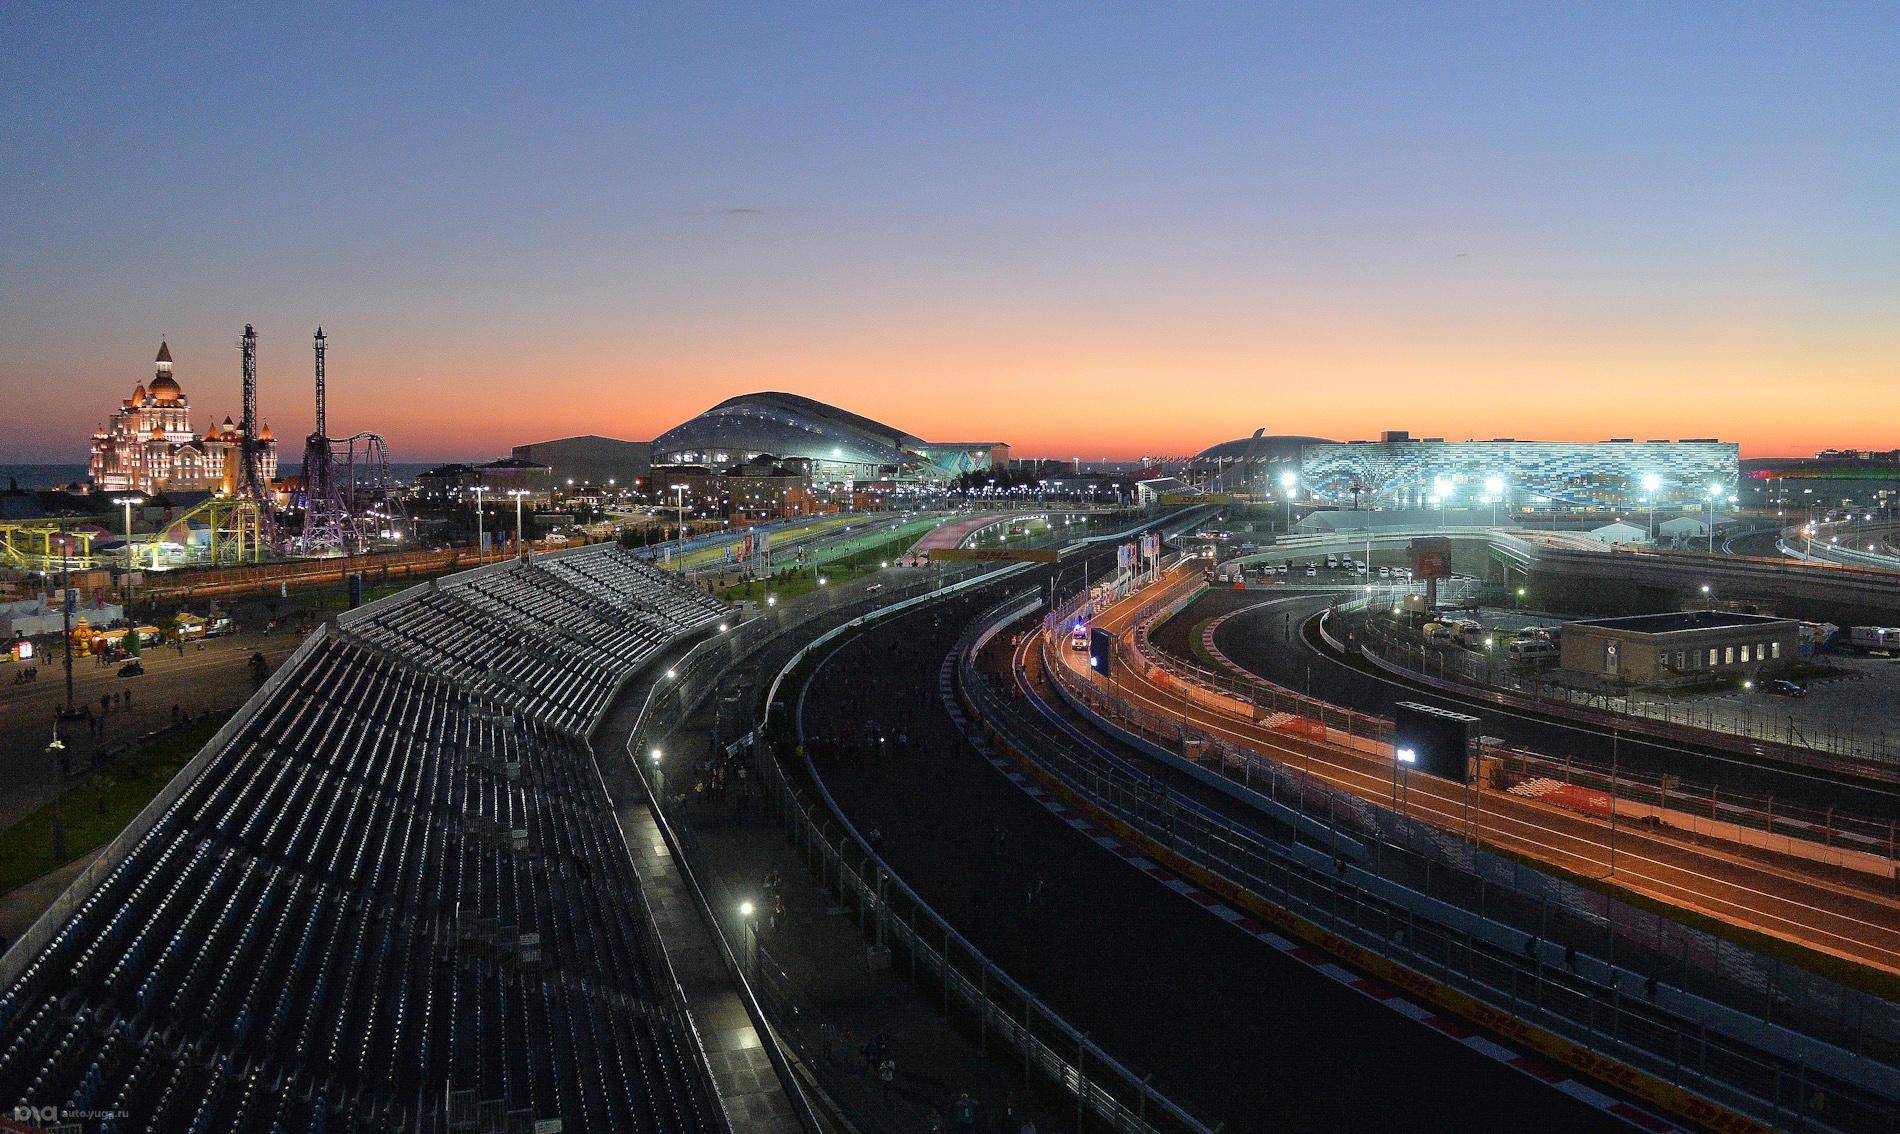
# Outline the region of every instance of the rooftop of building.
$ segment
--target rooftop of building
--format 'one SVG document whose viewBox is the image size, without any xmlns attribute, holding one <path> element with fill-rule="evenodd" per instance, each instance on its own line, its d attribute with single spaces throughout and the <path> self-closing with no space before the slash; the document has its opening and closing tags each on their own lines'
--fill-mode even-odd
<svg viewBox="0 0 1900 1134">
<path fill-rule="evenodd" d="M 1258 438 L 1249 436 L 1219 443 L 1208 447 L 1195 455 L 1191 460 L 1196 462 L 1253 459 L 1264 463 L 1285 459 L 1288 455 L 1297 456 L 1297 450 L 1305 445 L 1338 444 L 1330 439 L 1301 435 L 1263 435 Z"/>
<path fill-rule="evenodd" d="M 1699 610 L 1579 620 L 1566 624 L 1646 634 L 1660 634 L 1686 631 L 1770 626 L 1780 624 L 1794 625 L 1794 620 L 1769 616 L 1717 610 Z"/>
</svg>

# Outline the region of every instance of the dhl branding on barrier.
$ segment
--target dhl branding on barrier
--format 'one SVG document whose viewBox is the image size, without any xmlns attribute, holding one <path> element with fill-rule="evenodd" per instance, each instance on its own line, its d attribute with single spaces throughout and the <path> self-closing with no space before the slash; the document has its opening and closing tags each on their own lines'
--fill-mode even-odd
<svg viewBox="0 0 1900 1134">
<path fill-rule="evenodd" d="M 1058 552 L 1054 550 L 1030 550 L 963 548 L 933 549 L 929 554 L 933 561 L 1021 562 L 1038 563 L 1054 563 L 1058 561 Z"/>
<path fill-rule="evenodd" d="M 985 729 L 1001 751 L 1053 793 L 1086 812 L 1115 835 L 1198 886 L 1254 916 L 1337 957 L 1358 970 L 1448 1010 L 1544 1056 L 1720 1134 L 1773 1134 L 1775 1129 L 1525 1021 L 1338 936 L 1273 904 L 1165 848 L 1122 820 L 1108 814 L 1008 746 L 991 729 Z"/>
</svg>

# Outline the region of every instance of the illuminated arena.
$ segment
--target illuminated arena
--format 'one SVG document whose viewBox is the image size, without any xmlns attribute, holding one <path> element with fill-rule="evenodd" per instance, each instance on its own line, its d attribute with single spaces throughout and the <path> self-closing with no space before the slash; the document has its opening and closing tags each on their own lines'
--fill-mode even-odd
<svg viewBox="0 0 1900 1134">
<path fill-rule="evenodd" d="M 784 392 L 760 392 L 733 397 L 658 436 L 652 443 L 653 465 L 699 465 L 717 467 L 764 458 L 808 463 L 814 482 L 858 480 L 946 480 L 963 473 L 1006 465 L 1010 447 L 1002 442 L 931 443 L 896 428 L 809 398 Z"/>
</svg>

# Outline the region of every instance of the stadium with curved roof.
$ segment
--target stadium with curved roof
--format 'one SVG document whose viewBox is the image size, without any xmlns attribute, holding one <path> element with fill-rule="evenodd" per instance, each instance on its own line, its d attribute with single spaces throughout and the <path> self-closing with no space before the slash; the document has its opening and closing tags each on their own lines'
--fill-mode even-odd
<svg viewBox="0 0 1900 1134">
<path fill-rule="evenodd" d="M 701 465 L 715 468 L 764 458 L 809 461 L 814 480 L 948 479 L 961 473 L 1006 464 L 1009 446 L 1000 442 L 931 443 L 896 428 L 810 398 L 783 392 L 758 392 L 731 398 L 662 434 L 652 442 L 653 465 Z"/>
<path fill-rule="evenodd" d="M 1333 443 L 1323 438 L 1300 435 L 1264 435 L 1259 437 L 1243 437 L 1210 446 L 1194 456 L 1188 463 L 1189 471 L 1199 480 L 1218 478 L 1236 489 L 1250 487 L 1256 491 L 1273 482 L 1283 470 L 1299 473 L 1302 449 L 1308 445 Z"/>
</svg>

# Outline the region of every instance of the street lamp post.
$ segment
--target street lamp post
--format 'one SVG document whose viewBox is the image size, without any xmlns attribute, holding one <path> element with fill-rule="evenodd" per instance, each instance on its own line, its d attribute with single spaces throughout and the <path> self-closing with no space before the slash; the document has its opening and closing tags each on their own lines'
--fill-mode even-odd
<svg viewBox="0 0 1900 1134">
<path fill-rule="evenodd" d="M 484 543 L 483 495 L 488 488 L 484 485 L 475 485 L 472 490 L 476 498 L 477 541 L 476 547 L 479 564 L 485 560 Z"/>
<path fill-rule="evenodd" d="M 1710 484 L 1707 496 L 1707 521 L 1708 553 L 1713 554 L 1713 544 L 1714 522 L 1713 514 L 1714 506 L 1722 491 L 1720 485 Z"/>
<path fill-rule="evenodd" d="M 1280 474 L 1279 481 L 1286 504 L 1286 531 L 1290 534 L 1291 524 L 1291 512 L 1294 490 L 1298 481 L 1298 475 L 1289 469 Z"/>
<path fill-rule="evenodd" d="M 75 715 L 72 631 L 72 593 L 70 587 L 70 540 L 65 523 L 62 519 L 59 530 L 61 547 L 61 584 L 60 603 L 62 615 L 64 650 L 64 675 L 66 699 L 66 716 L 70 719 Z"/>
<path fill-rule="evenodd" d="M 514 498 L 517 516 L 517 534 L 516 551 L 519 555 L 525 547 L 523 535 L 523 519 L 522 506 L 523 498 L 528 495 L 528 490 L 519 488 L 508 489 L 508 494 Z"/>
<path fill-rule="evenodd" d="M 684 530 L 684 493 L 689 486 L 685 484 L 676 483 L 669 486 L 676 496 L 676 539 L 683 539 Z"/>
<path fill-rule="evenodd" d="M 134 558 L 131 527 L 132 523 L 131 512 L 133 506 L 144 503 L 144 497 L 136 494 L 112 498 L 114 503 L 124 508 L 124 531 L 126 550 L 125 609 L 128 622 L 132 621 L 133 594 L 132 576 L 135 563 Z"/>
<path fill-rule="evenodd" d="M 1652 543 L 1656 540 L 1655 523 L 1656 499 L 1662 483 L 1659 475 L 1652 473 L 1646 475 L 1641 479 L 1649 514 L 1649 528 L 1648 537 Z"/>
<path fill-rule="evenodd" d="M 754 968 L 757 949 L 756 937 L 757 933 L 755 916 L 756 910 L 753 902 L 746 900 L 741 903 L 739 909 L 744 928 L 742 961 L 749 972 Z"/>
</svg>

